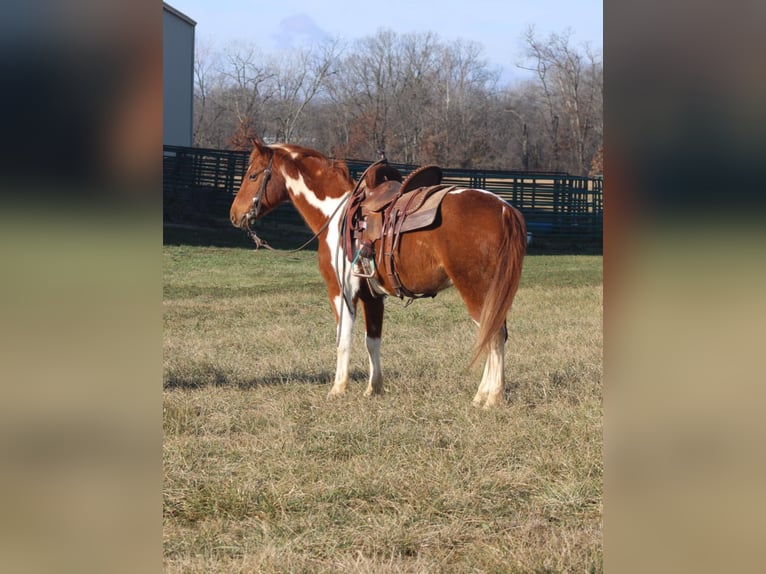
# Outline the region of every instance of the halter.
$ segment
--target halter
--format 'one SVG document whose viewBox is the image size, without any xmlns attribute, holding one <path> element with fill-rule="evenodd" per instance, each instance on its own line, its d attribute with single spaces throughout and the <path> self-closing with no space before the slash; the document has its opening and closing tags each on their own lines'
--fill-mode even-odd
<svg viewBox="0 0 766 574">
<path fill-rule="evenodd" d="M 262 171 L 263 177 L 258 192 L 254 197 L 250 210 L 242 217 L 242 225 L 256 244 L 256 249 L 263 247 L 273 250 L 266 242 L 257 236 L 251 225 L 259 216 L 261 212 L 261 206 L 272 171 L 274 154 L 273 151 L 266 168 Z M 251 174 L 249 177 L 253 179 L 260 174 Z"/>
<path fill-rule="evenodd" d="M 264 175 L 258 192 L 253 199 L 252 205 L 249 211 L 243 215 L 240 226 L 245 229 L 256 245 L 256 250 L 262 247 L 264 247 L 272 251 L 278 251 L 273 248 L 264 240 L 257 236 L 251 225 L 260 215 L 262 201 L 265 194 L 266 188 L 271 175 L 274 156 L 273 150 L 272 154 L 266 168 L 261 173 Z M 367 173 L 374 165 L 387 161 L 384 155 L 381 159 L 368 166 L 355 185 L 354 190 L 343 199 L 336 208 L 322 227 L 307 241 L 299 247 L 286 252 L 293 253 L 301 250 L 307 246 L 325 230 L 335 216 L 357 192 Z M 340 225 L 341 238 L 343 233 L 343 228 L 346 224 L 345 218 L 341 218 Z M 249 178 L 253 179 L 260 174 L 252 174 Z M 340 240 L 337 248 L 341 247 Z"/>
<path fill-rule="evenodd" d="M 259 190 L 253 200 L 252 206 L 247 215 L 248 219 L 248 223 L 252 220 L 256 220 L 260 214 L 261 206 L 269 180 L 271 175 L 274 156 L 273 151 L 266 168 L 262 171 L 263 177 Z M 252 178 L 257 177 L 258 173 L 250 176 Z"/>
</svg>

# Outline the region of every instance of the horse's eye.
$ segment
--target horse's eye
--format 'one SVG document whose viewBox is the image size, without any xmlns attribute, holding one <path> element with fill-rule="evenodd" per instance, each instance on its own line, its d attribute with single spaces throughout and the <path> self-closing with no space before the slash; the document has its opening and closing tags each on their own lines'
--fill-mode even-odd
<svg viewBox="0 0 766 574">
<path fill-rule="evenodd" d="M 249 176 L 249 178 L 252 182 L 253 181 L 257 178 L 257 174 L 253 173 L 252 172 Z"/>
</svg>

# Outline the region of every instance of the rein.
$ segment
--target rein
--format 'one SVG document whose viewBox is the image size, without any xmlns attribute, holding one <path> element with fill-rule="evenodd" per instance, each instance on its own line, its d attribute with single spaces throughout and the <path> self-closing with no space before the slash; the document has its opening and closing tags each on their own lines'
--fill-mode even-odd
<svg viewBox="0 0 766 574">
<path fill-rule="evenodd" d="M 247 231 L 256 246 L 256 250 L 265 247 L 271 251 L 285 256 L 302 250 L 318 237 L 329 225 L 335 216 L 358 192 L 361 185 L 370 169 L 377 164 L 387 161 L 384 157 L 368 166 L 358 179 L 353 190 L 343 198 L 328 219 L 312 237 L 299 247 L 288 251 L 282 251 L 274 249 L 264 240 L 257 236 L 251 225 L 260 214 L 261 206 L 268 182 L 271 176 L 274 155 L 273 151 L 268 164 L 263 171 L 264 176 L 257 194 L 253 199 L 253 203 L 249 212 L 243 215 L 241 226 Z M 336 259 L 336 276 L 345 303 L 349 311 L 353 313 L 353 305 L 346 292 L 345 274 L 346 258 L 340 256 L 343 240 L 343 228 L 347 224 L 345 216 L 339 223 L 340 233 L 335 255 Z M 343 313 L 340 313 L 336 336 L 336 344 L 339 340 L 343 321 Z M 340 265 L 343 265 L 343 272 L 340 271 Z"/>
<path fill-rule="evenodd" d="M 241 225 L 247 232 L 256 245 L 256 250 L 264 247 L 270 251 L 286 255 L 292 254 L 302 250 L 314 241 L 329 225 L 332 220 L 338 212 L 357 192 L 367 173 L 373 166 L 387 160 L 383 159 L 375 162 L 366 168 L 362 175 L 358 180 L 354 188 L 338 205 L 326 221 L 314 235 L 299 247 L 286 251 L 277 250 L 272 247 L 264 240 L 257 236 L 251 225 L 258 217 L 261 210 L 261 206 L 268 182 L 271 176 L 274 154 L 273 151 L 268 164 L 262 172 L 264 175 L 258 192 L 254 198 L 251 208 L 243 217 Z M 343 226 L 346 223 L 342 220 L 339 225 Z"/>
</svg>

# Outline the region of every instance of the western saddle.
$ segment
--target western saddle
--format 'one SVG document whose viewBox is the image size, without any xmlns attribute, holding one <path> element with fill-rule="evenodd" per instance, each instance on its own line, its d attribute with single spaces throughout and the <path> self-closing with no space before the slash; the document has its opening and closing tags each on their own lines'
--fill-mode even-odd
<svg viewBox="0 0 766 574">
<path fill-rule="evenodd" d="M 382 159 L 368 168 L 361 182 L 352 193 L 347 206 L 342 229 L 344 244 L 348 258 L 352 262 L 354 274 L 367 279 L 371 292 L 375 295 L 382 296 L 386 294 L 379 277 L 387 277 L 394 292 L 400 298 L 434 297 L 435 293 L 414 294 L 401 283 L 396 267 L 396 261 L 401 234 L 427 227 L 435 221 L 441 202 L 446 194 L 456 187 L 441 184 L 443 170 L 434 164 L 418 168 L 403 179 L 399 171 Z"/>
</svg>

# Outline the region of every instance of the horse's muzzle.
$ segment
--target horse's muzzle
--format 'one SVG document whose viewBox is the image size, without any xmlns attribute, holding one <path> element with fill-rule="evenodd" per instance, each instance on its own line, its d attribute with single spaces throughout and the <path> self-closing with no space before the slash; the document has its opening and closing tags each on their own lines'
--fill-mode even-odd
<svg viewBox="0 0 766 574">
<path fill-rule="evenodd" d="M 230 221 L 234 227 L 239 228 L 244 228 L 246 224 L 247 214 L 243 215 L 242 217 L 238 217 L 233 211 L 230 214 Z"/>
</svg>

